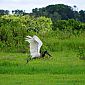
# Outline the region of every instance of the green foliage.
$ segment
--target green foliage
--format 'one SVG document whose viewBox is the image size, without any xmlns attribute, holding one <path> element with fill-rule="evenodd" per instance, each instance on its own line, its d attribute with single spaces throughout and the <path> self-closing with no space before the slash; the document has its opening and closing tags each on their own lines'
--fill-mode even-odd
<svg viewBox="0 0 85 85">
<path fill-rule="evenodd" d="M 38 32 L 43 33 L 51 31 L 52 29 L 51 30 L 52 23 L 51 19 L 43 17 L 38 17 L 37 19 L 36 26 L 36 30 L 37 28 Z"/>
<path fill-rule="evenodd" d="M 38 9 L 38 8 L 33 9 L 32 11 L 32 15 L 39 16 L 43 16 L 50 17 L 53 21 L 62 19 L 63 20 L 72 19 L 74 17 L 74 13 L 72 9 L 72 7 L 62 4 L 57 4 L 55 5 L 48 5 L 47 7 L 41 8 Z"/>
<path fill-rule="evenodd" d="M 85 55 L 84 50 L 85 52 L 85 47 L 79 47 L 78 50 L 78 56 L 81 60 L 85 60 Z"/>
<path fill-rule="evenodd" d="M 36 18 L 32 16 L 25 16 L 9 15 L 3 15 L 5 16 L 1 16 L 0 19 L 0 47 L 2 48 L 0 48 L 2 51 L 17 52 L 25 52 L 27 48 L 26 46 L 25 37 L 28 35 L 33 35 L 39 33 L 43 32 L 42 33 L 42 34 L 50 31 L 51 30 L 52 23 L 51 19 L 44 17 L 40 17 Z"/>
<path fill-rule="evenodd" d="M 70 6 L 62 4 L 57 4 L 53 5 L 49 5 L 45 7 L 41 8 L 37 8 L 33 9 L 31 15 L 33 15 L 37 17 L 42 16 L 50 17 L 54 23 L 56 20 L 64 20 L 73 19 L 83 22 L 85 22 L 85 11 L 83 10 L 79 10 L 81 11 L 74 10 L 78 7 L 76 6 L 75 5 L 73 9 L 71 6 Z"/>
<path fill-rule="evenodd" d="M 44 44 L 43 45 L 42 50 L 55 51 L 70 50 L 74 50 L 78 49 L 79 46 L 83 46 L 85 47 L 84 43 L 85 41 L 84 42 L 85 32 L 85 23 L 82 23 L 78 21 L 73 20 L 75 19 L 63 20 L 59 20 L 55 22 L 54 23 L 54 24 L 52 24 L 52 22 L 50 18 L 43 17 L 39 17 L 35 18 L 34 16 L 24 16 L 8 15 L 4 15 L 6 16 L 1 16 L 0 19 L 0 49 L 1 51 L 10 52 L 23 52 L 23 53 L 28 51 L 29 49 L 27 44 L 29 43 L 25 42 L 25 37 L 28 35 L 34 36 L 32 35 L 36 34 L 41 39 Z M 52 29 L 52 25 L 54 26 L 53 27 Z"/>
<path fill-rule="evenodd" d="M 70 20 L 59 20 L 53 23 L 53 27 L 54 25 L 53 30 L 57 30 L 57 29 L 61 30 L 65 30 L 64 29 L 69 31 L 73 30 L 71 31 L 79 30 L 77 31 L 84 30 L 85 30 L 85 23 L 83 23 L 79 21 L 77 21 L 73 19 L 68 19 Z"/>
</svg>

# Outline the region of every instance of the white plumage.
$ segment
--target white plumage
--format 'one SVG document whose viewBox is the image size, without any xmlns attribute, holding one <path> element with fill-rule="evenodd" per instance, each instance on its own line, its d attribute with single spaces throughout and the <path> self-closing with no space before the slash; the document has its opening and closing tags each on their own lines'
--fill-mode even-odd
<svg viewBox="0 0 85 85">
<path fill-rule="evenodd" d="M 41 53 L 40 55 L 40 49 L 43 43 L 42 42 L 35 34 L 33 37 L 29 36 L 26 36 L 26 40 L 24 40 L 30 43 L 30 54 L 32 57 L 33 58 L 40 57 Z"/>
</svg>

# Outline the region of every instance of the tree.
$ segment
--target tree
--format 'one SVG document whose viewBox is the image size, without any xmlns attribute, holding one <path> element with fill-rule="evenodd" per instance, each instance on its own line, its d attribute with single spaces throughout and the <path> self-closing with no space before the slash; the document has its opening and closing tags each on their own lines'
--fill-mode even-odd
<svg viewBox="0 0 85 85">
<path fill-rule="evenodd" d="M 9 10 L 2 10 L 4 9 L 0 10 L 0 15 L 8 15 L 9 14 Z"/>
<path fill-rule="evenodd" d="M 23 11 L 24 10 L 20 10 L 16 9 L 18 10 L 12 10 L 12 14 L 18 15 L 22 15 L 25 14 L 25 10 Z"/>
<path fill-rule="evenodd" d="M 79 19 L 81 22 L 85 22 L 85 11 L 81 10 L 80 9 L 79 14 L 80 15 Z"/>
<path fill-rule="evenodd" d="M 74 13 L 72 8 L 69 6 L 62 4 L 58 4 L 54 5 L 48 5 L 47 7 L 39 8 L 40 9 L 37 8 L 33 9 L 32 13 L 34 14 L 32 15 L 39 16 L 43 16 L 50 17 L 53 21 L 61 19 L 63 20 L 70 19 L 74 17 Z"/>
</svg>

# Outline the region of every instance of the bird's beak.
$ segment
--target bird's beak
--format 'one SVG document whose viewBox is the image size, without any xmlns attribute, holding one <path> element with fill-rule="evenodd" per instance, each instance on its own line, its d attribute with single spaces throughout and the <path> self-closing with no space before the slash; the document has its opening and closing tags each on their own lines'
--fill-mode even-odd
<svg viewBox="0 0 85 85">
<path fill-rule="evenodd" d="M 51 57 L 52 57 L 48 52 L 46 53 Z"/>
</svg>

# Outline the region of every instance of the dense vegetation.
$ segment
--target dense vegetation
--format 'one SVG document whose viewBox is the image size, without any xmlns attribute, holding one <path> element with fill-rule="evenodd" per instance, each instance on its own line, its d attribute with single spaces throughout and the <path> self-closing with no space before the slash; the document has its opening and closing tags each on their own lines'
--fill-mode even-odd
<svg viewBox="0 0 85 85">
<path fill-rule="evenodd" d="M 43 33 L 48 32 L 52 30 L 51 26 L 52 24 L 51 19 L 43 17 L 33 18 L 35 17 L 27 16 L 20 16 L 12 15 L 14 16 L 10 15 L 3 15 L 5 16 L 1 16 L 0 19 L 0 44 L 1 50 L 6 50 L 4 51 L 8 50 L 9 52 L 12 51 L 16 51 L 17 48 L 17 52 L 21 51 L 25 51 L 26 44 L 25 43 L 25 39 L 26 35 L 41 34 L 43 35 Z"/>
<path fill-rule="evenodd" d="M 27 52 L 28 49 L 27 44 L 25 41 L 25 37 L 28 35 L 32 35 L 33 36 L 35 34 L 39 36 L 42 40 L 44 43 L 44 45 L 42 49 L 46 49 L 51 51 L 58 50 L 54 48 L 58 42 L 55 41 L 55 38 L 58 38 L 59 40 L 60 42 L 60 40 L 69 38 L 73 36 L 77 36 L 84 35 L 81 37 L 84 37 L 85 35 L 84 36 L 85 27 L 85 23 L 83 23 L 79 21 L 73 20 L 75 19 L 63 20 L 57 20 L 57 21 L 53 23 L 50 18 L 47 18 L 43 16 L 39 17 L 35 17 L 27 15 L 22 16 L 24 15 L 19 16 L 15 15 L 4 15 L 0 17 L 0 48 L 1 46 L 0 50 L 2 51 L 9 52 Z M 48 38 L 52 40 L 53 40 L 53 42 L 49 42 Z M 56 47 L 56 48 L 60 49 L 57 47 Z"/>
</svg>

